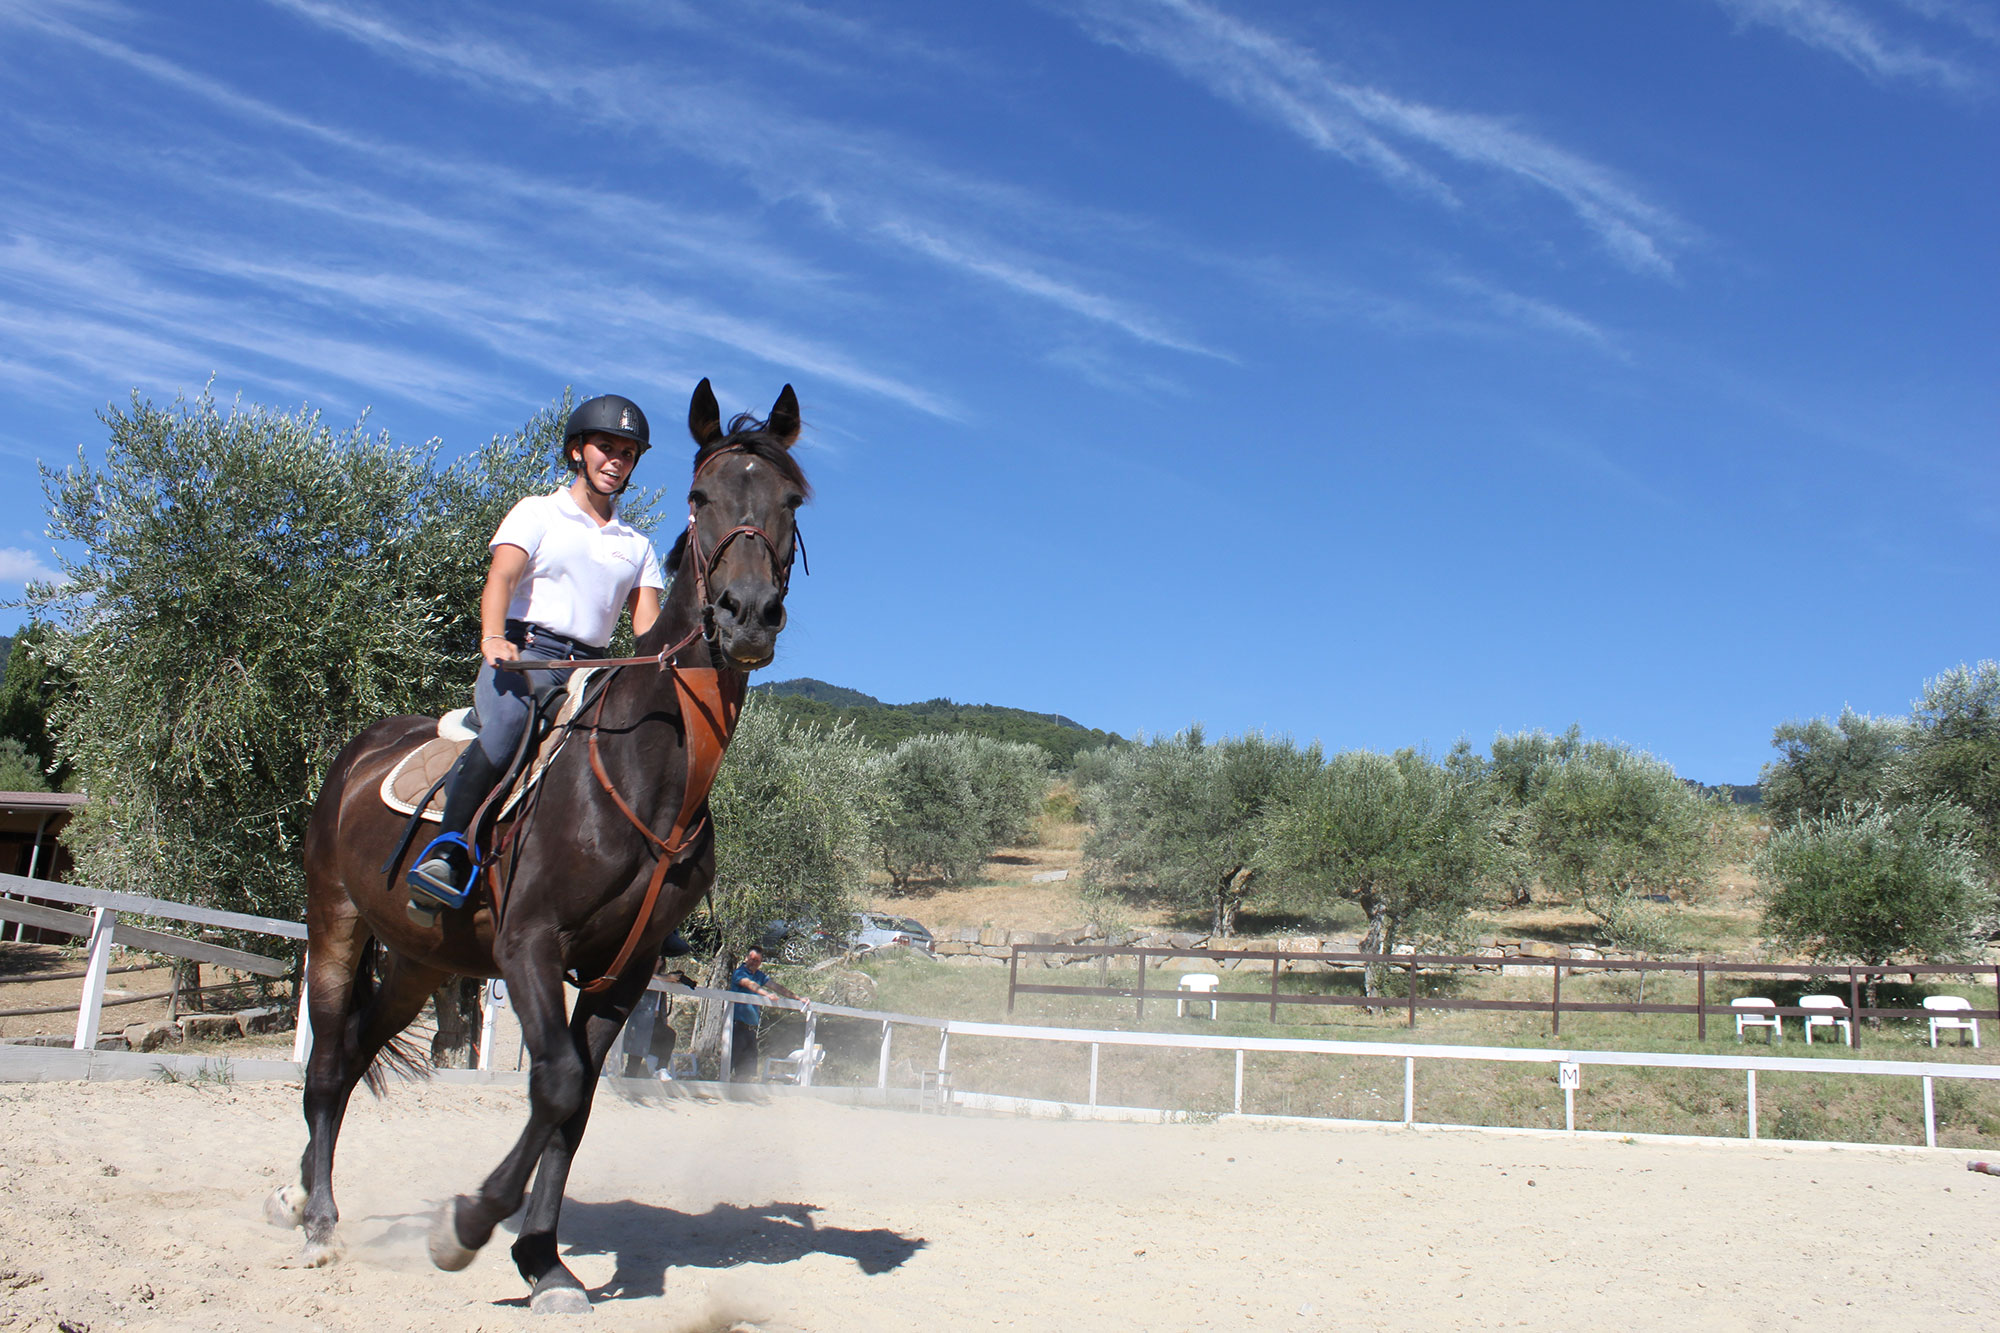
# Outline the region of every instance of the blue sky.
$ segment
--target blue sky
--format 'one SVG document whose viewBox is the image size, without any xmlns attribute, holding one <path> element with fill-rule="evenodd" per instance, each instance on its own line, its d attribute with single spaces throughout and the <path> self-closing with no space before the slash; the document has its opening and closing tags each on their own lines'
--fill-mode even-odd
<svg viewBox="0 0 2000 1333">
<path fill-rule="evenodd" d="M 788 0 L 416 7 L 301 0 L 163 6 L 0 0 L 0 467 L 0 597 L 50 561 L 33 465 L 103 440 L 94 413 L 136 389 L 312 406 L 456 453 L 517 424 L 568 386 L 638 399 L 663 439 L 641 478 L 680 487 L 679 425 L 693 383 L 712 376 L 726 409 L 765 408 L 788 380 L 804 402 L 812 562 L 770 679 L 811 674 L 897 701 L 937 696 L 1054 711 L 1124 733 L 1255 728 L 1373 749 L 1577 723 L 1715 782 L 1754 778 L 1776 722 L 1826 712 L 1901 712 L 1929 674 L 1995 653 L 1994 577 L 2000 548 L 1996 254 L 2000 9 L 1986 0 L 1642 0 L 1613 4 L 1084 0 L 805 4 Z"/>
</svg>

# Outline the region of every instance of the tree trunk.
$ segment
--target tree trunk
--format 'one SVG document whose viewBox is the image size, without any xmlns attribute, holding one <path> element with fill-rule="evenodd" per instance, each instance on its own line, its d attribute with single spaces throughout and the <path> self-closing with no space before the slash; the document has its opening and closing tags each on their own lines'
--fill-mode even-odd
<svg viewBox="0 0 2000 1333">
<path fill-rule="evenodd" d="M 721 1047 L 724 1025 L 729 1020 L 730 1002 L 705 997 L 700 1001 L 691 1044 L 698 1068 L 715 1067 L 719 1079 L 727 1079 L 727 1073 L 721 1062 Z M 718 951 L 707 968 L 700 984 L 705 988 L 725 990 L 734 969 L 734 960 L 726 948 Z"/>
<path fill-rule="evenodd" d="M 1383 954 L 1391 947 L 1393 926 L 1386 903 L 1371 897 L 1363 904 L 1369 915 L 1369 926 L 1360 951 L 1367 954 Z M 1364 966 L 1364 995 L 1377 996 L 1381 994 L 1380 986 L 1382 967 L 1380 963 L 1371 961 Z"/>
<path fill-rule="evenodd" d="M 477 1066 L 481 1017 L 479 1002 L 481 986 L 477 978 L 457 977 L 446 982 L 432 997 L 438 1025 L 430 1048 L 433 1066 L 441 1068 L 472 1068 Z"/>
<path fill-rule="evenodd" d="M 1245 891 L 1254 871 L 1247 872 L 1239 865 L 1224 874 L 1218 883 L 1212 929 L 1214 936 L 1226 938 L 1236 934 L 1238 916 Z"/>
</svg>

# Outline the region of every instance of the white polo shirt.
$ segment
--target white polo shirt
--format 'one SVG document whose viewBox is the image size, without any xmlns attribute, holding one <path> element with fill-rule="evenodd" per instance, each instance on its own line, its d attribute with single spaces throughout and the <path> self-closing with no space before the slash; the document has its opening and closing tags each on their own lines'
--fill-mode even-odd
<svg viewBox="0 0 2000 1333">
<path fill-rule="evenodd" d="M 508 618 L 531 622 L 578 642 L 599 647 L 605 646 L 634 587 L 665 588 L 656 552 L 648 537 L 614 517 L 602 526 L 582 510 L 565 487 L 550 494 L 525 498 L 507 514 L 488 546 L 515 545 L 529 554 L 528 567 L 508 608 Z"/>
</svg>

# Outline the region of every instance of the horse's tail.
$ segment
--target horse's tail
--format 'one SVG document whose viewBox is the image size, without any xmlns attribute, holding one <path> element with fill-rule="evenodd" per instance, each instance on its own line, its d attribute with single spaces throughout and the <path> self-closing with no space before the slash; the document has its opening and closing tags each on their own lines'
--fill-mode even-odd
<svg viewBox="0 0 2000 1333">
<path fill-rule="evenodd" d="M 363 1080 L 370 1092 L 379 1098 L 385 1091 L 388 1073 L 392 1071 L 407 1079 L 429 1079 L 433 1068 L 428 1052 L 405 1033 L 398 1033 L 383 1045 L 363 1074 Z M 356 1016 L 352 1021 L 367 1024 L 378 999 L 379 984 L 377 971 L 383 947 L 371 936 L 366 943 L 356 969 L 352 1001 L 348 1012 Z"/>
</svg>

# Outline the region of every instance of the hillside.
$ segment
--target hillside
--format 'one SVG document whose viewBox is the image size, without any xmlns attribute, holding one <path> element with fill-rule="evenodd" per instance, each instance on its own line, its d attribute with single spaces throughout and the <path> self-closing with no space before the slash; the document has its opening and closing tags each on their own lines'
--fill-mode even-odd
<svg viewBox="0 0 2000 1333">
<path fill-rule="evenodd" d="M 979 735 L 998 740 L 1035 744 L 1046 750 L 1059 765 L 1067 766 L 1078 752 L 1124 741 L 1118 734 L 1085 727 L 1067 717 L 987 704 L 964 704 L 942 698 L 907 704 L 887 704 L 861 692 L 807 678 L 757 685 L 754 689 L 797 721 L 819 723 L 848 722 L 868 744 L 887 748 L 915 735 L 940 732 Z"/>
</svg>

